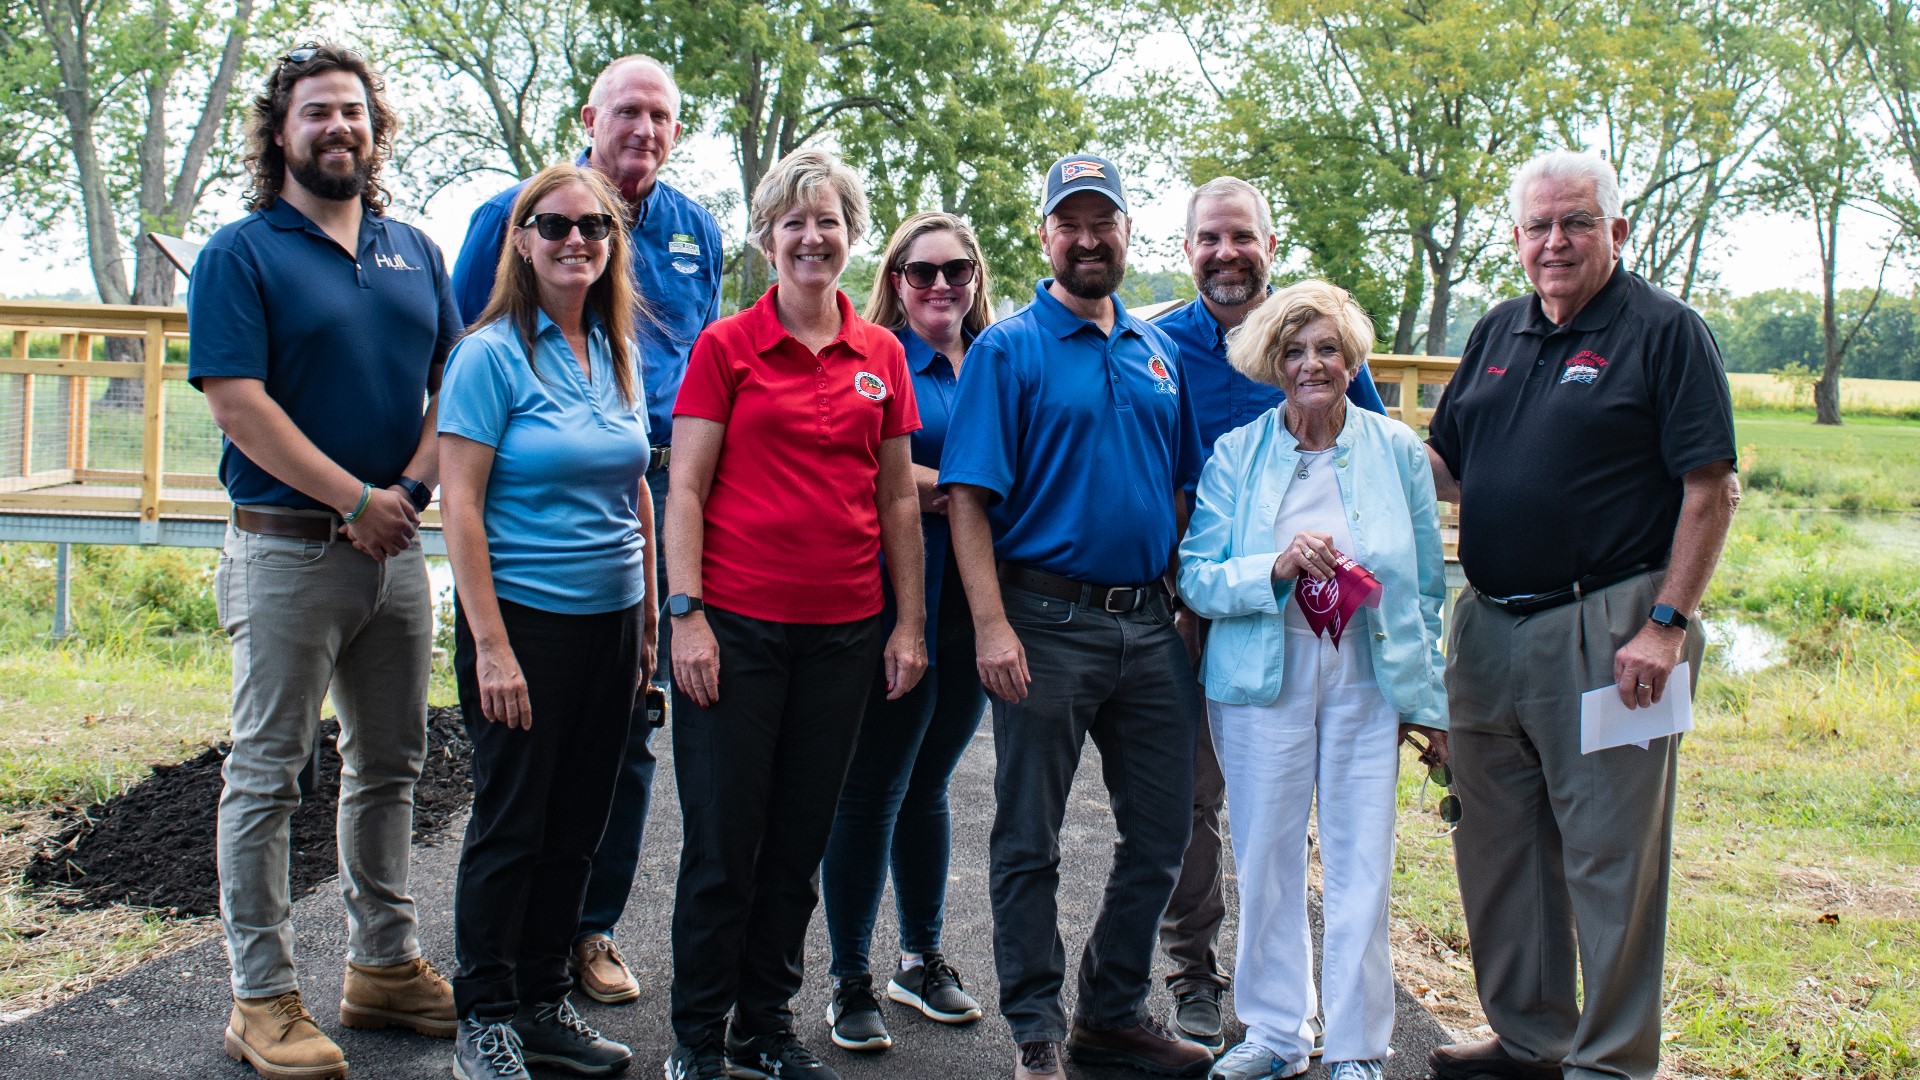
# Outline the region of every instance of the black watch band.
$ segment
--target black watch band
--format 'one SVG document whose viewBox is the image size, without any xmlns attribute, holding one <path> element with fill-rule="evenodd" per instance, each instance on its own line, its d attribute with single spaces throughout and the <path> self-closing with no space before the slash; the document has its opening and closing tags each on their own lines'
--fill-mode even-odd
<svg viewBox="0 0 1920 1080">
<path fill-rule="evenodd" d="M 669 596 L 667 600 L 667 612 L 670 617 L 682 617 L 704 609 L 704 604 L 701 598 L 682 593 Z"/>
<path fill-rule="evenodd" d="M 432 489 L 424 482 L 408 477 L 402 476 L 396 485 L 406 492 L 408 499 L 417 512 L 423 512 L 432 501 Z"/>
<path fill-rule="evenodd" d="M 1648 617 L 1650 622 L 1669 628 L 1684 630 L 1689 626 L 1689 620 L 1686 616 L 1670 605 L 1662 604 L 1656 604 L 1652 608 Z"/>
</svg>

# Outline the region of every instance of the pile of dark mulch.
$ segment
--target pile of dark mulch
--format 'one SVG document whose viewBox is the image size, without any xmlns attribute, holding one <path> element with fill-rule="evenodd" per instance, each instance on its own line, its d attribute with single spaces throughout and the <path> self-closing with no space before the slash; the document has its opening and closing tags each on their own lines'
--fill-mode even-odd
<svg viewBox="0 0 1920 1080">
<path fill-rule="evenodd" d="M 216 816 L 227 746 L 223 744 L 181 764 L 155 767 L 153 775 L 104 803 L 71 812 L 71 820 L 37 852 L 23 872 L 28 883 L 71 890 L 60 898 L 67 906 L 92 908 L 121 903 L 163 909 L 180 916 L 217 914 Z M 428 717 L 428 755 L 414 795 L 414 841 L 427 843 L 444 835 L 451 822 L 471 804 L 470 747 L 458 708 L 432 708 Z M 291 882 L 295 899 L 337 874 L 335 817 L 342 765 L 337 749 L 338 723 L 330 718 L 322 723 L 319 787 L 295 810 L 291 820 Z"/>
</svg>

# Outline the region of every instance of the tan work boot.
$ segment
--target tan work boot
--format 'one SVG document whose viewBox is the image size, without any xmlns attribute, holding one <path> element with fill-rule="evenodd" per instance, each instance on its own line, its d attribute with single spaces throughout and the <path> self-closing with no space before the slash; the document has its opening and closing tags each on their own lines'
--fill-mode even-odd
<svg viewBox="0 0 1920 1080">
<path fill-rule="evenodd" d="M 236 999 L 223 1040 L 227 1056 L 245 1062 L 266 1080 L 344 1080 L 349 1073 L 343 1052 L 319 1027 L 301 1001 L 297 989 L 273 997 Z"/>
<path fill-rule="evenodd" d="M 375 968 L 348 961 L 340 1007 L 341 1025 L 358 1029 L 408 1028 L 426 1036 L 452 1038 L 456 1033 L 458 1025 L 451 985 L 422 957 L 396 965 Z"/>
<path fill-rule="evenodd" d="M 569 958 L 569 968 L 575 975 L 580 989 L 590 998 L 604 1004 L 618 1004 L 634 1000 L 639 996 L 637 981 L 609 936 L 602 934 L 589 934 L 580 939 L 574 946 Z"/>
</svg>

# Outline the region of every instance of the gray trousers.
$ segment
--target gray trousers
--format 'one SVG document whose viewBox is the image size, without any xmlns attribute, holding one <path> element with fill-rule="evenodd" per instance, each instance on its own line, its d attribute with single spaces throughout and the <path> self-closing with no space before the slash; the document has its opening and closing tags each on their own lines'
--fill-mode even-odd
<svg viewBox="0 0 1920 1080">
<path fill-rule="evenodd" d="M 1589 595 L 1580 601 L 1517 619 L 1465 589 L 1455 610 L 1448 669 L 1453 773 L 1464 813 L 1455 836 L 1456 863 L 1480 1000 L 1491 1026 L 1510 1053 L 1523 1060 L 1563 1065 L 1565 1077 L 1651 1079 L 1657 1071 L 1668 888 L 1679 737 L 1581 754 L 1579 694 L 1613 683 L 1613 657 L 1645 624 L 1663 574 L 1652 572 Z M 1697 624 L 1687 634 L 1685 655 L 1697 677 L 1705 643 Z M 1579 977 L 1585 1006 L 1575 996 Z"/>
<path fill-rule="evenodd" d="M 1160 944 L 1173 964 L 1165 982 L 1176 995 L 1191 986 L 1210 984 L 1226 990 L 1232 979 L 1222 971 L 1216 948 L 1225 916 L 1222 829 L 1225 783 L 1208 725 L 1202 723 L 1195 749 L 1191 833 L 1180 875 L 1159 927 Z"/>
<path fill-rule="evenodd" d="M 407 893 L 414 788 L 427 750 L 425 716 L 433 624 L 430 589 L 420 544 L 381 563 L 355 550 L 344 540 L 324 542 L 255 535 L 229 526 L 214 583 L 221 622 L 233 640 L 232 750 L 223 769 L 225 784 L 219 803 L 217 851 L 223 924 L 236 997 L 267 997 L 295 988 L 289 876 L 289 818 L 300 800 L 296 779 L 311 753 L 328 689 L 341 723 L 342 776 L 337 819 L 340 879 L 349 925 L 348 960 L 377 967 L 401 963 L 420 955 L 413 899 Z"/>
<path fill-rule="evenodd" d="M 1023 644 L 1031 677 L 1029 695 L 1017 705 L 993 698 L 996 811 L 990 842 L 990 889 L 1000 1004 L 1016 1042 L 1065 1040 L 1068 1030 L 1061 999 L 1067 959 L 1057 917 L 1062 825 L 1084 743 L 1090 736 L 1098 749 L 1117 833 L 1111 870 L 1080 961 L 1075 1024 L 1101 1031 L 1140 1023 L 1151 984 L 1155 931 L 1177 878 L 1189 835 L 1193 743 L 1204 722 L 1204 702 L 1166 598 L 1157 596 L 1140 612 L 1114 615 L 1007 586 L 1002 592 L 1008 619 Z"/>
</svg>

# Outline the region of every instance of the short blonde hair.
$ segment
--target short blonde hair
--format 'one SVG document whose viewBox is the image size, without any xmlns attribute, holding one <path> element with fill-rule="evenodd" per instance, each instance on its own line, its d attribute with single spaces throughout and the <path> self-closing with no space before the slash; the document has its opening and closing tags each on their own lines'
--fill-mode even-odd
<svg viewBox="0 0 1920 1080">
<path fill-rule="evenodd" d="M 969 338 L 976 336 L 993 321 L 993 305 L 987 267 L 975 234 L 963 219 L 943 212 L 922 212 L 909 217 L 900 225 L 887 244 L 863 316 L 866 320 L 887 329 L 896 330 L 906 326 L 908 321 L 903 301 L 893 282 L 893 275 L 902 271 L 907 250 L 921 236 L 940 231 L 951 232 L 976 265 L 971 304 L 962 321 L 962 332 Z"/>
<path fill-rule="evenodd" d="M 1285 347 L 1310 323 L 1319 317 L 1331 317 L 1336 325 L 1344 366 L 1350 375 L 1357 371 L 1374 344 L 1374 323 L 1347 291 L 1321 280 L 1306 280 L 1276 291 L 1248 315 L 1244 323 L 1228 335 L 1227 356 L 1233 367 L 1248 378 L 1268 385 L 1281 386 Z"/>
<path fill-rule="evenodd" d="M 850 245 L 858 243 L 870 226 L 869 206 L 860 177 L 831 152 L 814 148 L 801 148 L 785 156 L 762 178 L 753 195 L 748 232 L 748 240 L 765 255 L 771 259 L 770 240 L 776 221 L 796 205 L 809 200 L 823 187 L 830 188 L 840 202 Z"/>
</svg>

